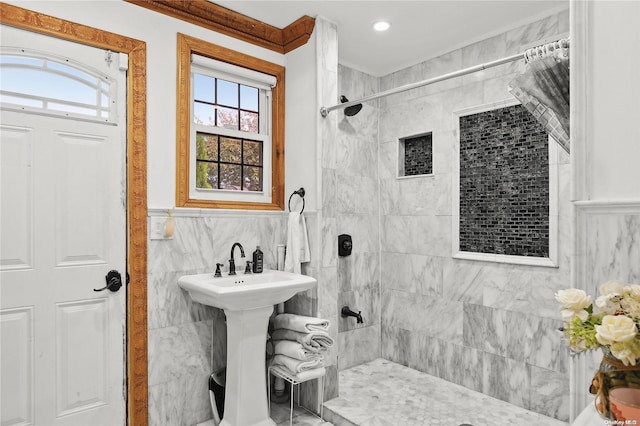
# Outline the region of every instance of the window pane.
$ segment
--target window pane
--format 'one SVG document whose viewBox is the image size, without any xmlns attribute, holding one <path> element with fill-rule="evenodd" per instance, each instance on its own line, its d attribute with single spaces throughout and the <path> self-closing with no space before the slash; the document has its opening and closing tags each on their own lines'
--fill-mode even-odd
<svg viewBox="0 0 640 426">
<path fill-rule="evenodd" d="M 194 102 L 194 123 L 198 124 L 214 126 L 216 121 L 214 119 L 215 115 L 215 109 L 212 105 Z"/>
<path fill-rule="evenodd" d="M 260 167 L 244 166 L 244 190 L 251 191 L 262 191 L 262 168 Z"/>
<path fill-rule="evenodd" d="M 202 189 L 218 189 L 218 163 L 212 163 L 201 161 L 196 161 L 196 187 Z"/>
<path fill-rule="evenodd" d="M 238 110 L 228 108 L 218 107 L 217 112 L 217 126 L 220 127 L 225 127 L 223 128 L 238 130 Z"/>
<path fill-rule="evenodd" d="M 44 103 L 40 100 L 26 99 L 13 96 L 6 95 L 0 94 L 0 103 L 10 103 L 18 105 L 37 108 L 44 108 Z"/>
<path fill-rule="evenodd" d="M 244 164 L 251 165 L 262 165 L 262 142 L 256 141 L 248 141 L 244 140 Z"/>
<path fill-rule="evenodd" d="M 53 70 L 55 70 L 67 75 L 72 76 L 85 81 L 92 86 L 96 86 L 99 82 L 97 78 L 85 72 L 71 67 L 67 65 L 51 61 L 47 61 L 47 67 Z"/>
<path fill-rule="evenodd" d="M 196 140 L 197 147 L 196 158 L 198 160 L 205 160 L 218 161 L 218 138 L 216 135 L 212 135 L 200 133 L 198 133 Z"/>
<path fill-rule="evenodd" d="M 220 164 L 220 189 L 235 190 L 241 190 L 241 165 Z"/>
<path fill-rule="evenodd" d="M 224 162 L 235 163 L 240 164 L 242 159 L 241 152 L 241 140 L 232 138 L 220 137 L 220 161 Z"/>
<path fill-rule="evenodd" d="M 40 98 L 56 99 L 75 102 L 89 105 L 96 105 L 96 95 L 97 87 L 92 87 L 63 75 L 56 74 L 43 70 L 7 68 L 2 68 L 2 89 L 8 91 L 30 95 Z"/>
<path fill-rule="evenodd" d="M 225 106 L 238 108 L 238 84 L 223 80 L 219 79 L 217 80 L 218 84 L 218 92 L 217 103 Z"/>
<path fill-rule="evenodd" d="M 0 64 L 13 64 L 26 65 L 36 67 L 44 67 L 44 61 L 43 59 L 27 57 L 20 56 L 4 55 L 0 55 Z"/>
<path fill-rule="evenodd" d="M 242 111 L 240 111 L 240 130 L 253 133 L 259 133 L 259 117 L 257 113 Z"/>
<path fill-rule="evenodd" d="M 196 100 L 208 102 L 213 103 L 215 102 L 215 79 L 211 77 L 195 73 L 194 74 L 194 99 Z"/>
<path fill-rule="evenodd" d="M 241 85 L 240 88 L 240 108 L 245 110 L 258 111 L 258 90 L 257 88 Z"/>
</svg>

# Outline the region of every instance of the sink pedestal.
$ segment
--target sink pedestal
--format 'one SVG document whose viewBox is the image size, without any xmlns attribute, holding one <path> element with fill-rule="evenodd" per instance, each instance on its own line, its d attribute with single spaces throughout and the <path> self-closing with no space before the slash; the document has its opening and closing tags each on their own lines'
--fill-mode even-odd
<svg viewBox="0 0 640 426">
<path fill-rule="evenodd" d="M 269 417 L 268 410 L 266 371 L 265 360 L 267 331 L 269 318 L 273 311 L 273 305 L 270 306 L 244 310 L 224 310 L 227 318 L 227 363 L 224 416 L 220 426 L 277 426 Z"/>
</svg>

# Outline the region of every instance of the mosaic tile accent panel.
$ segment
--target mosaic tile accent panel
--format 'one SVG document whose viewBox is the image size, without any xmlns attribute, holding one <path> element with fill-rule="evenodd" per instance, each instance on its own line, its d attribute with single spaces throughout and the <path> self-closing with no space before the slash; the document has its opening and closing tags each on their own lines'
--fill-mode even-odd
<svg viewBox="0 0 640 426">
<path fill-rule="evenodd" d="M 414 176 L 419 175 L 432 174 L 432 134 L 428 132 L 428 134 L 401 139 L 401 142 L 404 146 L 404 176 Z"/>
<path fill-rule="evenodd" d="M 542 127 L 520 104 L 460 117 L 460 251 L 508 255 L 542 257 L 549 257 L 549 176 L 548 135 Z"/>
</svg>

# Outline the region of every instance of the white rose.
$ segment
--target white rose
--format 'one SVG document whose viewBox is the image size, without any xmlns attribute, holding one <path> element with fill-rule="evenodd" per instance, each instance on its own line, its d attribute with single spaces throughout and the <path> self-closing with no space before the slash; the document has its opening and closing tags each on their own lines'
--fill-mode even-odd
<svg viewBox="0 0 640 426">
<path fill-rule="evenodd" d="M 610 281 L 603 284 L 599 287 L 600 293 L 603 296 L 613 296 L 620 295 L 624 292 L 624 287 L 621 283 L 614 281 Z"/>
<path fill-rule="evenodd" d="M 619 310 L 619 304 L 611 302 L 611 295 L 607 295 L 605 296 L 599 296 L 595 301 L 595 305 L 598 309 L 599 313 L 609 314 L 613 315 L 618 308 Z"/>
<path fill-rule="evenodd" d="M 640 299 L 640 285 L 634 284 L 632 284 L 624 288 L 625 292 L 625 295 L 627 295 L 635 299 Z"/>
<path fill-rule="evenodd" d="M 637 358 L 636 359 L 637 354 L 634 354 L 633 351 L 623 347 L 624 348 L 611 348 L 611 352 L 613 356 L 622 361 L 625 366 L 631 365 L 635 367 Z"/>
<path fill-rule="evenodd" d="M 588 317 L 588 313 L 585 309 L 592 304 L 592 298 L 582 290 L 571 288 L 573 289 L 559 290 L 555 295 L 555 299 L 562 305 L 561 313 L 565 322 L 576 316 L 580 317 L 584 322 Z"/>
<path fill-rule="evenodd" d="M 605 315 L 602 320 L 602 325 L 596 325 L 596 340 L 603 345 L 609 345 L 615 342 L 624 342 L 628 341 L 636 336 L 637 331 L 635 323 L 631 318 L 623 315 Z"/>
</svg>

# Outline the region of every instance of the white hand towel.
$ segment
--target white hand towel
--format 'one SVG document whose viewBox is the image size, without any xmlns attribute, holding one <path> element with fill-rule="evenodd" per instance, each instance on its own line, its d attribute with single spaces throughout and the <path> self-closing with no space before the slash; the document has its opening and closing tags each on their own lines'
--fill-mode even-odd
<svg viewBox="0 0 640 426">
<path fill-rule="evenodd" d="M 283 313 L 283 314 L 276 315 L 273 321 L 274 329 L 284 328 L 301 332 L 320 331 L 328 331 L 330 324 L 328 320 L 319 318 L 299 315 Z"/>
<path fill-rule="evenodd" d="M 287 244 L 284 268 L 285 272 L 301 273 L 301 263 L 305 263 L 310 261 L 310 252 L 306 224 L 304 217 L 300 212 L 291 212 L 288 219 Z"/>
<path fill-rule="evenodd" d="M 324 360 L 322 356 L 317 356 L 311 359 L 302 361 L 297 359 L 291 358 L 285 355 L 277 354 L 272 360 L 272 365 L 280 365 L 286 367 L 290 371 L 295 374 L 305 371 L 325 366 L 324 365 Z"/>
<path fill-rule="evenodd" d="M 292 358 L 300 360 L 307 360 L 315 357 L 318 355 L 318 351 L 313 351 L 305 349 L 300 343 L 289 340 L 279 340 L 274 342 L 274 354 L 280 354 L 285 355 Z"/>
<path fill-rule="evenodd" d="M 326 350 L 334 345 L 333 339 L 324 331 L 302 332 L 282 328 L 274 330 L 271 336 L 273 340 L 287 340 L 300 343 L 306 350 L 318 353 Z"/>
</svg>

